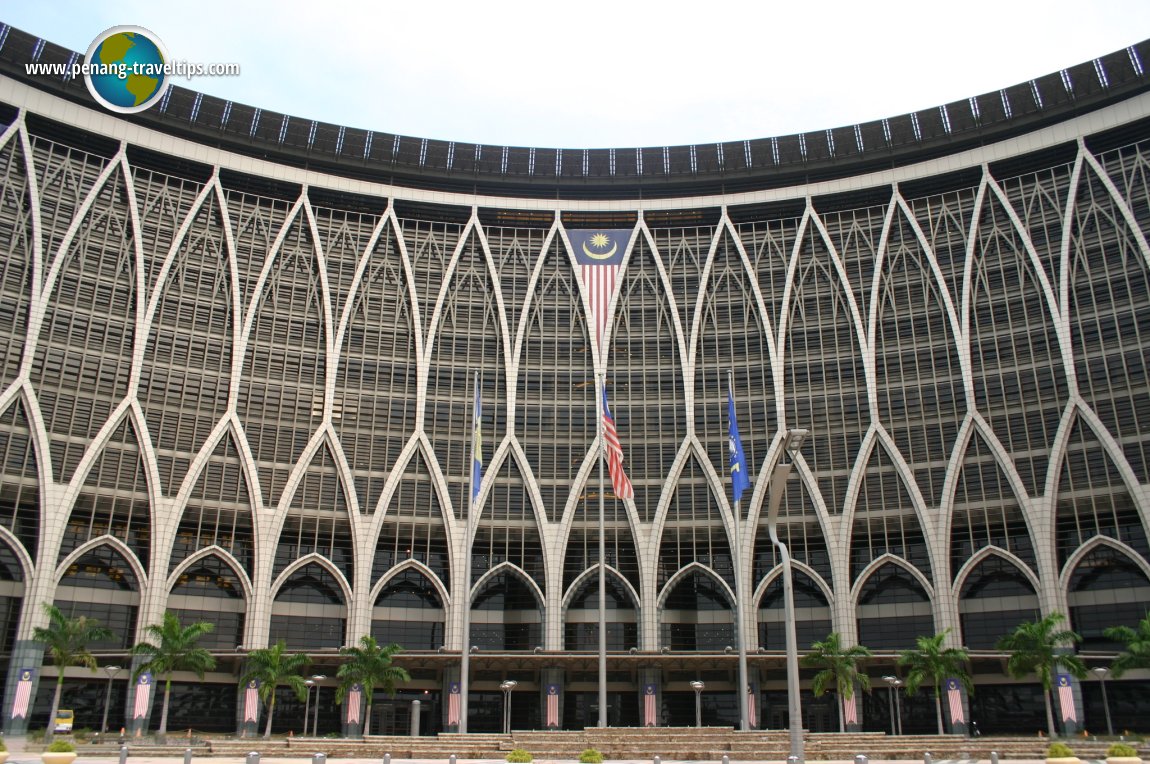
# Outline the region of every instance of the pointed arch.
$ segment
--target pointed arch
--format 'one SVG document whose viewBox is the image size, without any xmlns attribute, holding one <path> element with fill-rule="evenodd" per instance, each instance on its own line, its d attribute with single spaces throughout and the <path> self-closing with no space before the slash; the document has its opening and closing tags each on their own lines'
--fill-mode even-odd
<svg viewBox="0 0 1150 764">
<path fill-rule="evenodd" d="M 162 271 L 173 243 L 181 239 L 187 218 L 200 203 L 201 198 L 208 187 L 209 178 L 206 172 L 198 178 L 167 174 L 133 163 L 131 169 L 132 186 L 142 234 L 141 247 L 144 254 L 144 286 L 149 295 L 157 286 L 157 282 L 163 278 Z"/>
<path fill-rule="evenodd" d="M 1024 238 L 1015 224 L 1016 219 L 991 181 L 985 186 L 971 243 L 971 252 L 966 289 L 968 331 L 974 387 L 974 404 L 1009 452 L 1029 494 L 1040 494 L 1050 453 L 1069 391 L 1054 315 L 1056 309 L 1046 276 L 1037 270 Z M 1018 403 L 1025 404 L 1025 415 L 1018 416 Z"/>
<path fill-rule="evenodd" d="M 201 465 L 180 514 L 169 562 L 169 572 L 173 571 L 184 561 L 198 554 L 200 550 L 215 546 L 224 550 L 235 559 L 248 578 L 255 574 L 255 491 L 249 484 L 244 467 L 243 453 L 231 428 L 226 428 L 209 456 Z"/>
<path fill-rule="evenodd" d="M 409 650 L 436 650 L 445 645 L 445 603 L 449 601 L 448 593 L 429 568 L 414 560 L 408 560 L 395 567 L 374 590 L 371 629 L 371 634 L 382 644 L 396 643 Z"/>
<path fill-rule="evenodd" d="M 677 572 L 694 563 L 705 566 L 723 579 L 727 585 L 734 587 L 735 582 L 732 549 L 726 523 L 721 510 L 723 503 L 715 494 L 699 453 L 692 449 L 686 453 L 681 469 L 669 485 L 670 494 L 658 539 L 658 558 L 655 583 L 660 591 L 669 587 Z"/>
<path fill-rule="evenodd" d="M 590 569 L 598 567 L 599 533 L 598 529 L 599 497 L 598 485 L 589 480 L 584 483 L 567 526 L 563 551 L 562 591 L 567 592 Z M 626 507 L 608 488 L 603 500 L 605 561 L 607 566 L 617 571 L 631 588 L 637 591 L 641 588 L 642 577 L 638 546 Z"/>
<path fill-rule="evenodd" d="M 373 581 L 380 581 L 389 576 L 391 571 L 410 564 L 426 567 L 433 582 L 448 592 L 451 585 L 451 537 L 447 523 L 448 515 L 441 499 L 434 475 L 420 446 L 412 449 L 409 457 L 399 469 L 400 478 L 388 500 L 375 546 L 371 577 Z M 450 598 L 445 594 L 442 601 L 446 601 Z"/>
<path fill-rule="evenodd" d="M 476 582 L 471 599 L 470 632 L 467 644 L 485 649 L 508 651 L 527 651 L 543 645 L 542 617 L 545 598 L 542 591 L 525 571 L 508 562 L 495 565 Z"/>
<path fill-rule="evenodd" d="M 1130 546 L 1097 536 L 1093 541 L 1086 543 L 1068 563 L 1061 577 L 1065 585 L 1071 628 L 1081 635 L 1080 650 L 1120 650 L 1123 646 L 1107 638 L 1104 633 L 1106 627 L 1125 626 L 1136 629 L 1140 620 L 1145 617 L 1150 596 L 1150 566 Z"/>
<path fill-rule="evenodd" d="M 734 636 L 735 600 L 732 588 L 711 570 L 698 562 L 691 562 L 669 579 L 658 598 L 660 644 L 674 650 L 697 651 L 716 651 L 735 644 Z"/>
<path fill-rule="evenodd" d="M 232 651 L 244 643 L 247 610 L 251 597 L 251 584 L 234 557 L 221 547 L 213 546 L 204 549 L 186 560 L 169 576 L 166 609 L 176 614 L 184 624 L 204 621 L 214 624 L 214 629 L 200 639 L 199 646 L 215 650 Z"/>
<path fill-rule="evenodd" d="M 883 437 L 873 437 L 865 469 L 861 471 L 858 490 L 853 510 L 849 515 L 852 520 L 850 544 L 850 581 L 857 581 L 872 562 L 888 554 L 899 558 L 919 570 L 928 581 L 932 576 L 932 563 L 927 542 L 929 534 L 925 532 L 918 513 L 918 506 L 908 489 L 904 474 L 889 451 Z"/>
<path fill-rule="evenodd" d="M 337 567 L 329 559 L 313 552 L 294 562 L 273 581 L 270 590 L 273 598 L 269 631 L 269 644 L 283 638 L 289 648 L 310 650 L 337 648 L 345 644 L 351 588 Z"/>
<path fill-rule="evenodd" d="M 874 650 L 895 650 L 913 648 L 917 636 L 934 635 L 936 630 L 931 603 L 930 584 L 919 571 L 904 561 L 889 554 L 875 560 L 861 575 L 854 585 L 852 595 L 854 601 L 858 642 Z"/>
<path fill-rule="evenodd" d="M 1059 568 L 1063 567 L 1074 552 L 1096 535 L 1106 536 L 1126 542 L 1144 558 L 1150 559 L 1150 547 L 1136 499 L 1120 470 L 1086 417 L 1075 413 L 1065 443 L 1053 493 L 1055 544 Z"/>
<path fill-rule="evenodd" d="M 890 234 L 891 221 L 897 208 L 893 195 L 879 202 L 886 189 L 878 189 L 868 205 L 841 210 L 830 200 L 816 199 L 812 202 L 818 210 L 818 218 L 833 249 L 841 260 L 846 283 L 857 304 L 861 316 L 869 315 L 874 284 L 877 277 L 875 271 L 890 254 L 887 238 Z"/>
<path fill-rule="evenodd" d="M 778 531 L 781 540 L 785 543 L 794 564 L 808 566 L 814 575 L 826 582 L 833 579 L 830 549 L 827 540 L 831 535 L 817 506 L 816 497 L 811 494 L 806 475 L 800 465 L 796 465 L 785 484 L 779 506 Z M 758 588 L 781 563 L 777 550 L 770 537 L 766 509 L 753 519 L 752 586 Z"/>
<path fill-rule="evenodd" d="M 698 286 L 703 280 L 704 270 L 720 227 L 720 210 L 710 209 L 696 215 L 701 219 L 699 226 L 682 226 L 679 214 L 649 211 L 644 212 L 644 221 L 655 251 L 665 268 L 673 304 L 678 308 L 680 325 L 686 329 L 691 326 L 698 295 Z"/>
<path fill-rule="evenodd" d="M 31 165 L 19 136 L 12 136 L 0 149 L 0 216 L 5 234 L 0 240 L 0 343 L 0 388 L 5 387 L 17 378 L 24 355 L 30 319 L 29 310 L 40 265 L 39 243 L 34 218 L 32 192 L 34 181 L 30 176 Z"/>
<path fill-rule="evenodd" d="M 0 650 L 10 651 L 14 649 L 22 609 L 27 591 L 26 582 L 31 579 L 33 572 L 33 563 L 17 541 L 5 529 L 0 531 Z"/>
<path fill-rule="evenodd" d="M 110 639 L 88 644 L 90 650 L 122 650 L 135 644 L 141 591 L 146 583 L 146 567 L 120 539 L 104 536 L 94 538 L 79 547 L 57 567 L 57 578 L 53 602 L 68 617 L 86 616 L 93 618 L 113 633 Z"/>
<path fill-rule="evenodd" d="M 471 552 L 471 579 L 476 580 L 476 574 L 505 562 L 514 565 L 540 587 L 546 586 L 546 567 L 540 520 L 542 514 L 534 504 L 517 454 L 511 449 L 507 449 L 501 462 L 492 465 L 489 476 L 485 481 L 490 487 L 481 499 L 481 513 L 477 522 Z"/>
<path fill-rule="evenodd" d="M 308 187 L 305 191 L 319 245 L 324 257 L 333 316 L 340 316 L 354 289 L 361 260 L 379 235 L 388 203 L 386 198 L 364 197 L 344 192 L 334 193 L 326 189 Z M 382 229 L 390 233 L 390 226 L 385 224 Z"/>
<path fill-rule="evenodd" d="M 294 561 L 307 555 L 316 554 L 326 559 L 349 581 L 354 579 L 355 548 L 349 497 L 350 493 L 329 442 L 325 438 L 318 445 L 307 467 L 301 471 L 297 484 L 288 486 L 287 509 L 279 534 L 272 575 L 277 576 L 289 569 Z"/>
<path fill-rule="evenodd" d="M 597 566 L 583 572 L 565 592 L 562 603 L 563 629 L 563 650 L 589 650 L 598 649 L 599 636 L 598 611 L 599 596 Z M 607 649 L 615 651 L 628 650 L 640 646 L 638 613 L 641 601 L 637 592 L 617 570 L 608 566 L 604 583 L 606 599 L 605 606 L 610 612 L 607 617 Z"/>
<path fill-rule="evenodd" d="M 795 564 L 793 570 L 793 596 L 797 644 L 805 646 L 824 639 L 833 630 L 832 593 L 826 582 L 806 565 Z M 756 630 L 759 648 L 769 650 L 785 650 L 785 607 L 782 568 L 777 566 L 761 583 L 754 594 L 754 611 L 757 617 Z"/>
<path fill-rule="evenodd" d="M 1036 620 L 1041 616 L 1041 605 L 1038 594 L 1040 584 L 1034 573 L 1018 557 L 996 547 L 983 547 L 959 571 L 955 582 L 962 644 L 971 649 L 995 649 L 999 639 L 1013 631 L 1019 624 Z"/>
<path fill-rule="evenodd" d="M 41 478 L 32 429 L 25 412 L 25 402 L 22 397 L 16 399 L 0 416 L 0 525 L 14 535 L 26 556 L 35 561 L 38 553 L 41 511 Z"/>
<path fill-rule="evenodd" d="M 470 211 L 464 208 L 438 206 L 429 209 L 419 205 L 396 203 L 395 215 L 404 247 L 410 260 L 418 308 L 425 340 L 444 280 L 452 275 L 450 265 L 469 225 Z"/>
</svg>

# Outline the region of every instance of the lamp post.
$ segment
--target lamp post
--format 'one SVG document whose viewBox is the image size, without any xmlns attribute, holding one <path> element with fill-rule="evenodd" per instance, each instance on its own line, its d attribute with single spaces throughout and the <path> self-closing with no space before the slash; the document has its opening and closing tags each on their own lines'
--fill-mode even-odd
<svg viewBox="0 0 1150 764">
<path fill-rule="evenodd" d="M 117 665 L 104 666 L 104 670 L 108 676 L 108 680 L 101 729 L 102 736 L 107 732 L 110 698 L 114 679 L 122 669 Z"/>
<path fill-rule="evenodd" d="M 1106 688 L 1105 679 L 1111 669 L 1101 666 L 1090 669 L 1100 679 L 1108 736 L 1114 735 Z"/>
<path fill-rule="evenodd" d="M 308 724 L 310 716 L 310 708 L 311 692 L 316 683 L 311 678 L 304 681 L 306 689 L 305 713 L 303 719 L 303 736 L 307 737 L 308 728 Z"/>
<path fill-rule="evenodd" d="M 771 475 L 768 520 L 769 535 L 779 554 L 783 573 L 788 704 L 790 743 L 790 754 L 799 762 L 804 761 L 800 697 L 797 640 L 794 607 L 793 581 L 790 555 L 786 545 L 779 536 L 777 523 L 782 494 L 793 465 L 793 461 L 810 431 L 803 429 L 790 429 L 785 432 L 784 447 L 785 453 L 791 457 L 790 461 L 777 463 Z"/>
<path fill-rule="evenodd" d="M 316 697 L 312 733 L 314 737 L 318 737 L 318 717 L 320 704 L 319 703 L 320 688 L 319 683 L 327 678 L 326 675 L 317 674 L 311 677 L 316 686 Z"/>
<path fill-rule="evenodd" d="M 901 711 L 900 700 L 898 693 L 898 689 L 903 686 L 904 681 L 897 677 L 892 675 L 887 675 L 882 678 L 889 685 L 891 693 L 894 699 L 894 717 L 892 717 L 892 735 L 902 735 Z"/>
<path fill-rule="evenodd" d="M 701 694 L 705 686 L 704 682 L 699 680 L 690 681 L 690 685 L 695 692 L 696 727 L 701 728 Z"/>
<path fill-rule="evenodd" d="M 517 681 L 508 679 L 503 681 L 500 685 L 500 689 L 504 691 L 504 723 L 503 728 L 504 734 L 510 734 L 510 696 L 512 691 L 517 685 Z"/>
</svg>

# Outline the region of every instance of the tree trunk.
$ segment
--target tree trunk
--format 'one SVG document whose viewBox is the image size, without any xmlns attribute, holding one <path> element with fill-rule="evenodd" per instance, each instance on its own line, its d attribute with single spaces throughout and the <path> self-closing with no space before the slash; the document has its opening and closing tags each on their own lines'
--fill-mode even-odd
<svg viewBox="0 0 1150 764">
<path fill-rule="evenodd" d="M 170 675 L 166 678 L 165 686 L 164 699 L 162 705 L 162 710 L 160 724 L 158 731 L 158 735 L 162 737 L 166 735 L 169 709 L 169 705 L 171 685 Z"/>
<path fill-rule="evenodd" d="M 372 707 L 369 703 L 366 707 L 366 711 L 364 720 L 363 729 L 361 737 L 366 736 L 370 733 L 369 724 L 370 726 L 371 713 Z"/>
<path fill-rule="evenodd" d="M 64 678 L 63 667 L 60 668 L 51 708 L 45 737 L 45 741 L 50 743 L 54 733 L 55 721 L 59 708 L 62 693 L 62 689 Z"/>
<path fill-rule="evenodd" d="M 845 703 L 845 699 L 839 694 L 837 703 L 838 709 L 838 713 L 840 732 L 845 732 L 845 716 L 843 707 L 843 703 Z"/>
<path fill-rule="evenodd" d="M 1056 736 L 1056 731 L 1052 709 L 1051 692 L 1051 688 L 1044 688 L 1043 694 L 1044 698 L 1049 737 L 1053 740 Z"/>
<path fill-rule="evenodd" d="M 264 738 L 266 739 L 271 737 L 272 723 L 275 703 L 274 686 L 269 704 L 268 702 L 268 713 L 265 727 Z"/>
<path fill-rule="evenodd" d="M 935 691 L 935 697 L 936 713 L 938 733 L 940 735 L 944 735 L 941 697 L 938 686 L 936 684 Z"/>
</svg>

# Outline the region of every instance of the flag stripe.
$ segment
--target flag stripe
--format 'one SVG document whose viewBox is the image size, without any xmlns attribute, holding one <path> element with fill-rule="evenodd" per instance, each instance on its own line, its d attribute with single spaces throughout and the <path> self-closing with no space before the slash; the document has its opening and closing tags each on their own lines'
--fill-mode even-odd
<svg viewBox="0 0 1150 764">
<path fill-rule="evenodd" d="M 748 689 L 748 694 L 747 703 L 748 723 L 751 728 L 757 728 L 756 692 L 752 689 Z"/>
<path fill-rule="evenodd" d="M 845 723 L 850 724 L 858 724 L 857 707 L 857 703 L 856 696 L 852 694 L 850 698 L 843 698 L 844 718 Z"/>
<path fill-rule="evenodd" d="M 137 686 L 136 698 L 133 713 L 133 719 L 139 719 L 146 717 L 150 709 L 151 702 L 151 674 L 145 673 L 140 676 Z"/>
<path fill-rule="evenodd" d="M 458 725 L 460 722 L 460 700 L 461 696 L 460 691 L 460 684 L 457 682 L 452 682 L 450 686 L 448 708 L 448 725 Z"/>
<path fill-rule="evenodd" d="M 1070 682 L 1069 675 L 1058 675 L 1058 693 L 1062 714 L 1062 721 L 1077 721 L 1076 712 L 1072 689 Z"/>
<path fill-rule="evenodd" d="M 28 713 L 28 708 L 32 683 L 31 678 L 31 670 L 25 669 L 20 674 L 21 678 L 18 683 L 12 711 L 12 718 L 26 718 Z"/>
<path fill-rule="evenodd" d="M 608 468 L 614 493 L 620 499 L 634 498 L 633 486 L 625 473 L 623 466 L 623 453 L 616 429 L 614 420 L 608 406 L 605 388 L 602 395 L 603 411 L 603 434 Z"/>
<path fill-rule="evenodd" d="M 255 722 L 258 718 L 258 692 L 257 688 L 250 685 L 245 692 L 244 722 Z"/>
<path fill-rule="evenodd" d="M 656 695 L 654 685 L 646 685 L 644 691 L 644 726 L 656 726 L 657 720 Z"/>
<path fill-rule="evenodd" d="M 952 723 L 964 723 L 964 715 L 962 703 L 961 694 L 958 688 L 958 684 L 956 680 L 950 680 L 948 683 L 948 699 Z"/>
<path fill-rule="evenodd" d="M 548 685 L 546 708 L 546 725 L 549 726 L 557 727 L 559 723 L 558 702 L 558 685 Z"/>
</svg>

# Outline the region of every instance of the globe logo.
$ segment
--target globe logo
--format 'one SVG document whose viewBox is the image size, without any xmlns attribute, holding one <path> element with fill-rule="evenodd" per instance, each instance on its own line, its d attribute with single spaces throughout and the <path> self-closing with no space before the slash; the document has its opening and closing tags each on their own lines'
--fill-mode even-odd
<svg viewBox="0 0 1150 764">
<path fill-rule="evenodd" d="M 166 50 L 158 37 L 148 30 L 137 26 L 117 26 L 105 31 L 94 40 L 87 51 L 84 67 L 86 84 L 93 97 L 105 107 L 117 113 L 130 114 L 146 110 L 162 98 L 170 84 L 167 67 L 168 58 Z"/>
</svg>

